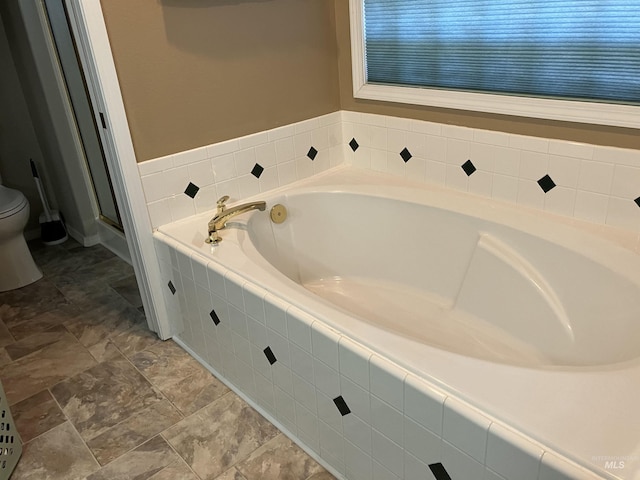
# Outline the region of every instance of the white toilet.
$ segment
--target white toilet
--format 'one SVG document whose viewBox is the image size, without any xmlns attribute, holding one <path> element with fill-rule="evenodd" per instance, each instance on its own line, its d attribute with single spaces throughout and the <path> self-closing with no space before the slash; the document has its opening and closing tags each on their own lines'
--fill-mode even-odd
<svg viewBox="0 0 640 480">
<path fill-rule="evenodd" d="M 36 265 L 26 243 L 23 232 L 29 217 L 29 204 L 25 196 L 19 191 L 0 185 L 0 292 L 8 291 L 25 286 L 42 278 L 42 274 Z"/>
</svg>

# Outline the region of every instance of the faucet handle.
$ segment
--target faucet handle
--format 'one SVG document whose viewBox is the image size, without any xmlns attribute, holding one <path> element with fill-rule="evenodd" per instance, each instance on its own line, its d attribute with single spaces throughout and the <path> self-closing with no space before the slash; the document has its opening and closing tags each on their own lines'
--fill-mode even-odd
<svg viewBox="0 0 640 480">
<path fill-rule="evenodd" d="M 224 196 L 217 200 L 217 211 L 218 213 L 222 213 L 225 209 L 226 207 L 225 203 L 229 200 L 229 196 L 227 195 Z"/>
</svg>

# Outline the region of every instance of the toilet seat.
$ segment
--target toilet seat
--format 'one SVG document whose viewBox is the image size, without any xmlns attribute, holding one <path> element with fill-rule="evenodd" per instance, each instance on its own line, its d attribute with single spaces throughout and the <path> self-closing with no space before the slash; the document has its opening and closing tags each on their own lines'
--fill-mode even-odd
<svg viewBox="0 0 640 480">
<path fill-rule="evenodd" d="M 0 185 L 0 219 L 6 218 L 15 214 L 22 210 L 28 203 L 26 198 L 20 191 L 8 188 Z"/>
</svg>

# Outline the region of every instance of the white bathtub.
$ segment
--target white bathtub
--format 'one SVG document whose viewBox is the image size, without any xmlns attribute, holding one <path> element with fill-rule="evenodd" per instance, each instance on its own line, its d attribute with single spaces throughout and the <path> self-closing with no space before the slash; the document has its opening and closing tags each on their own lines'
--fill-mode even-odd
<svg viewBox="0 0 640 480">
<path fill-rule="evenodd" d="M 221 234 L 223 241 L 217 248 L 204 243 L 208 213 L 161 227 L 156 238 L 171 244 L 167 237 L 196 251 L 195 257 L 232 271 L 243 281 L 265 290 L 396 365 L 479 410 L 483 415 L 533 441 L 538 450 L 566 457 L 603 478 L 640 479 L 640 260 L 623 235 L 606 237 L 577 224 L 565 225 L 556 217 L 528 211 L 455 192 L 411 184 L 402 180 L 344 167 L 268 195 L 267 210 L 279 202 L 288 209 L 288 219 L 282 224 L 271 223 L 268 212 L 252 212 L 235 218 Z M 591 478 L 588 473 L 548 477 L 539 466 L 539 477 L 528 472 L 514 478 Z"/>
</svg>

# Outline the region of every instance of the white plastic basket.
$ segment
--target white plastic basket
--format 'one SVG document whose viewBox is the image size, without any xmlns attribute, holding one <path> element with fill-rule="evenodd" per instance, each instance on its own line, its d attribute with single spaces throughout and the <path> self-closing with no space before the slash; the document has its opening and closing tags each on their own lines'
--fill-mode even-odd
<svg viewBox="0 0 640 480">
<path fill-rule="evenodd" d="M 8 480 L 14 469 L 19 459 L 22 452 L 22 443 L 13 421 L 1 382 L 0 383 L 0 480 Z"/>
</svg>

